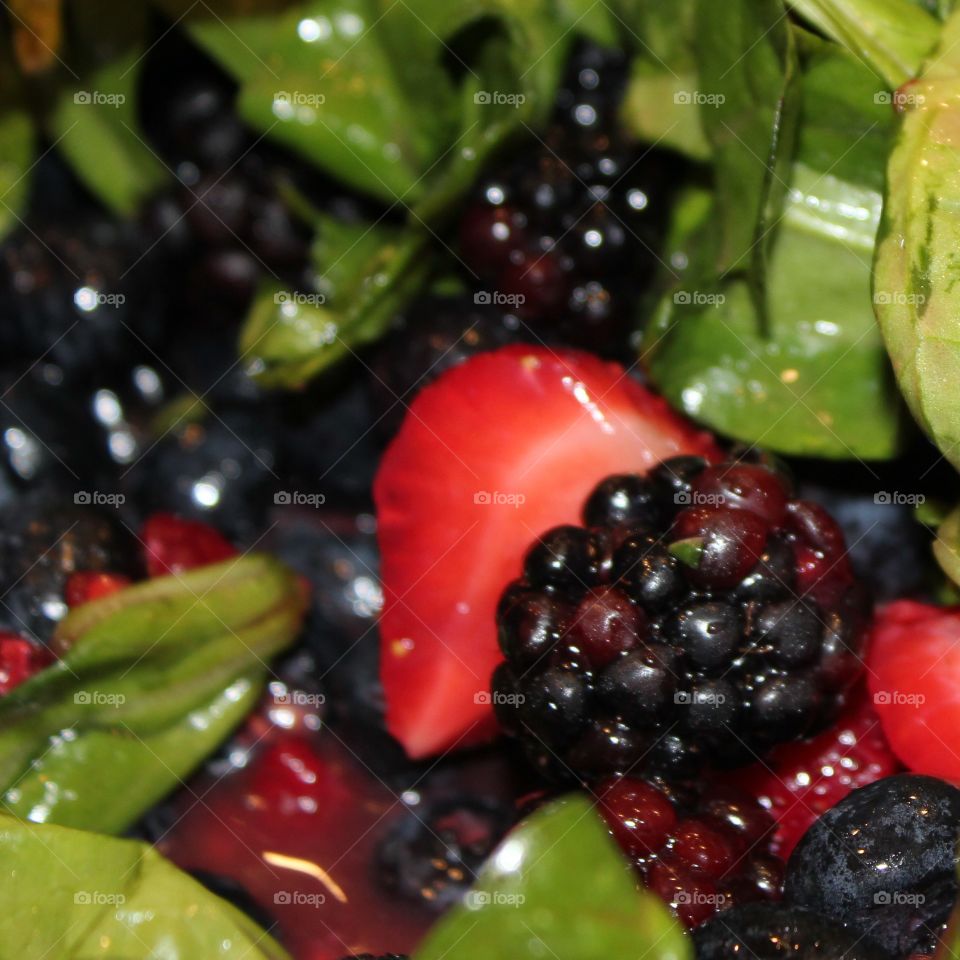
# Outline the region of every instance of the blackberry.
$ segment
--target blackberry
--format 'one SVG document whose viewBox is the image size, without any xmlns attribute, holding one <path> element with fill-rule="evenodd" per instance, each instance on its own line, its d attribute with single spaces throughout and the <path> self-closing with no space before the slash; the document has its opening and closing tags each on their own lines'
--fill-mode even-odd
<svg viewBox="0 0 960 960">
<path fill-rule="evenodd" d="M 772 904 L 757 903 L 736 908 L 706 923 L 693 932 L 696 960 L 723 960 L 742 955 L 758 960 L 871 960 L 891 960 L 890 955 L 871 941 L 820 915 L 803 910 Z"/>
<path fill-rule="evenodd" d="M 511 818 L 499 805 L 476 799 L 440 801 L 421 813 L 410 813 L 393 826 L 378 849 L 378 866 L 380 879 L 386 887 L 400 896 L 439 910 L 445 909 L 461 899 L 475 878 L 478 870 L 511 825 Z"/>
<path fill-rule="evenodd" d="M 577 343 L 611 353 L 624 352 L 632 309 L 652 276 L 665 213 L 669 206 L 669 172 L 656 154 L 647 155 L 621 139 L 616 116 L 626 83 L 627 61 L 623 52 L 584 43 L 572 56 L 565 81 L 558 92 L 553 120 L 542 141 L 491 173 L 479 183 L 459 223 L 459 250 L 479 289 L 504 295 L 518 321 L 539 339 Z"/>
<path fill-rule="evenodd" d="M 91 506 L 79 505 L 61 495 L 56 496 L 37 493 L 7 509 L 0 518 L 0 594 L 2 598 L 0 618 L 12 628 L 43 641 L 48 640 L 59 621 L 67 612 L 64 590 L 67 579 L 76 571 L 106 571 L 136 576 L 141 569 L 136 538 L 113 512 Z"/>
<path fill-rule="evenodd" d="M 649 476 L 613 476 L 601 482 L 585 502 L 583 527 L 567 525 L 546 532 L 528 551 L 520 578 L 503 593 L 498 612 L 499 644 L 507 661 L 495 673 L 493 702 L 503 728 L 520 738 L 537 767 L 577 779 L 627 772 L 649 772 L 675 779 L 696 774 L 705 759 L 725 767 L 762 755 L 778 743 L 806 737 L 835 717 L 860 671 L 866 603 L 851 574 L 840 530 L 818 505 L 792 499 L 788 481 L 767 465 L 737 461 L 711 466 L 699 458 L 681 457 L 661 463 Z"/>
<path fill-rule="evenodd" d="M 787 868 L 785 895 L 790 903 L 840 922 L 857 935 L 867 937 L 895 956 L 932 953 L 944 931 L 958 894 L 956 839 L 960 823 L 960 789 L 933 777 L 900 773 L 855 790 L 815 821 L 791 854 Z"/>
<path fill-rule="evenodd" d="M 597 802 L 614 838 L 636 867 L 646 885 L 659 895 L 688 927 L 696 926 L 717 912 L 747 902 L 780 898 L 783 864 L 768 851 L 775 824 L 755 799 L 731 790 L 715 790 L 694 797 L 632 776 L 607 779 L 594 787 Z"/>
</svg>

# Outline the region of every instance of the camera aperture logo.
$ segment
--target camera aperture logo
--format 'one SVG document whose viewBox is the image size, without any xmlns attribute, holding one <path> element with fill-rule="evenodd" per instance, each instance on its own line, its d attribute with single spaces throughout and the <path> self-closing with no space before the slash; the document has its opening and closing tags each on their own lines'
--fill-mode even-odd
<svg viewBox="0 0 960 960">
<path fill-rule="evenodd" d="M 526 96 L 523 94 L 500 91 L 477 91 L 474 95 L 474 103 L 477 105 L 488 105 L 509 106 L 518 108 L 526 102 Z"/>
<path fill-rule="evenodd" d="M 509 493 L 496 491 L 492 492 L 486 491 L 476 491 L 473 496 L 473 504 L 481 506 L 505 506 L 518 508 L 526 502 L 526 498 L 524 494 L 520 493 Z"/>
<path fill-rule="evenodd" d="M 84 90 L 75 92 L 73 98 L 74 105 L 88 105 L 109 106 L 117 108 L 123 105 L 126 101 L 126 95 L 119 93 L 107 93 L 95 90 L 90 91 Z"/>
<path fill-rule="evenodd" d="M 306 506 L 317 508 L 325 504 L 325 495 L 318 493 L 311 493 L 300 491 L 278 491 L 274 493 L 274 505 Z"/>
</svg>

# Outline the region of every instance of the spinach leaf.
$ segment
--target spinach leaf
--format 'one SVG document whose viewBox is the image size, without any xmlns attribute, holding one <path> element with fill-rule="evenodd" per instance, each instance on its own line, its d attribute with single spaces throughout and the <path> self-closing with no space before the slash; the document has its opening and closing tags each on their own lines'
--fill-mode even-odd
<svg viewBox="0 0 960 960">
<path fill-rule="evenodd" d="M 960 117 L 956 92 L 960 83 L 960 14 L 955 12 L 946 23 L 938 52 L 933 56 L 917 82 L 908 88 L 911 98 L 888 165 L 888 184 L 880 242 L 877 248 L 874 282 L 875 309 L 900 387 L 915 418 L 954 466 L 960 468 L 960 403 L 956 394 L 960 377 L 960 335 L 956 324 L 960 306 L 960 237 L 955 211 L 960 199 L 960 149 L 957 139 Z"/>
<path fill-rule="evenodd" d="M 3 852 L 0 886 L 9 921 L 4 928 L 4 954 L 13 957 L 43 957 L 47 960 L 88 960 L 98 958 L 189 960 L 214 956 L 230 960 L 290 960 L 280 945 L 234 906 L 214 895 L 147 845 L 52 825 L 36 825 L 0 815 L 0 848 Z"/>
<path fill-rule="evenodd" d="M 743 277 L 719 278 L 706 261 L 718 241 L 712 209 L 701 202 L 698 223 L 687 222 L 670 240 L 675 262 L 690 261 L 679 286 L 663 300 L 645 336 L 643 357 L 655 382 L 677 405 L 722 433 L 791 454 L 843 458 L 885 458 L 895 455 L 903 442 L 905 430 L 892 377 L 872 311 L 870 293 L 871 258 L 881 209 L 880 180 L 894 120 L 889 104 L 875 99 L 876 81 L 863 65 L 835 45 L 820 45 L 807 56 L 801 80 L 800 126 L 785 206 L 774 232 L 765 274 L 766 323 L 757 310 L 754 291 Z M 837 100 L 836 84 L 846 92 Z"/>
<path fill-rule="evenodd" d="M 763 311 L 762 288 L 770 222 L 778 217 L 789 177 L 798 108 L 797 55 L 782 0 L 736 0 L 723 4 L 700 0 L 697 10 L 696 47 L 698 55 L 700 112 L 704 129 L 714 149 L 716 204 L 720 234 L 717 269 L 721 274 L 736 269 L 748 270 L 757 291 L 759 309 Z"/>
<path fill-rule="evenodd" d="M 83 78 L 78 81 L 72 76 L 65 78 L 46 123 L 51 137 L 79 177 L 102 202 L 123 217 L 134 214 L 142 201 L 162 185 L 170 173 L 144 139 L 137 116 L 138 85 L 145 52 L 148 8 L 118 0 L 107 0 L 94 6 L 74 3 L 70 7 L 71 60 Z"/>
<path fill-rule="evenodd" d="M 827 36 L 846 47 L 874 71 L 891 88 L 895 89 L 917 74 L 923 61 L 939 40 L 940 26 L 935 16 L 926 13 L 912 0 L 788 0 L 791 6 L 811 24 Z"/>
<path fill-rule="evenodd" d="M 454 908 L 438 922 L 416 953 L 415 960 L 439 960 L 457 955 L 462 960 L 487 960 L 491 957 L 534 958 L 557 956 L 569 960 L 595 960 L 599 957 L 642 956 L 650 960 L 685 960 L 692 955 L 691 942 L 661 902 L 651 893 L 637 890 L 632 870 L 613 844 L 606 829 L 586 798 L 572 795 L 545 807 L 512 831 L 488 861 L 463 905 Z"/>
<path fill-rule="evenodd" d="M 297 388 L 354 350 L 378 338 L 385 331 L 394 315 L 418 292 L 432 270 L 434 258 L 429 236 L 423 231 L 377 226 L 339 224 L 328 217 L 319 221 L 318 238 L 314 245 L 314 260 L 321 274 L 318 294 L 302 294 L 282 290 L 274 283 L 261 289 L 241 333 L 240 351 L 248 362 L 250 371 L 267 385 Z"/>
<path fill-rule="evenodd" d="M 0 699 L 0 789 L 5 809 L 20 816 L 108 832 L 122 830 L 185 777 L 242 717 L 251 704 L 270 658 L 294 640 L 301 619 L 302 599 L 293 574 L 269 557 L 253 555 L 184 574 L 151 580 L 74 610 L 60 625 L 54 639 L 62 654 L 59 661 Z"/>
<path fill-rule="evenodd" d="M 33 124 L 22 103 L 21 83 L 12 59 L 0 53 L 0 239 L 16 224 L 26 203 L 30 182 L 31 167 L 35 148 L 35 138 Z"/>
</svg>

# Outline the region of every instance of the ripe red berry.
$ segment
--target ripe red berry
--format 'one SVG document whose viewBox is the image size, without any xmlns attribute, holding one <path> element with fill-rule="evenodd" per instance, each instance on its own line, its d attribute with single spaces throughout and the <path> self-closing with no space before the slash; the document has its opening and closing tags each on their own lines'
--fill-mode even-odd
<svg viewBox="0 0 960 960">
<path fill-rule="evenodd" d="M 669 798 L 660 790 L 643 780 L 625 777 L 606 780 L 597 785 L 595 792 L 599 800 L 602 813 L 621 848 L 632 857 L 641 858 L 656 852 L 665 846 L 677 821 L 675 810 Z"/>
<path fill-rule="evenodd" d="M 508 265 L 511 251 L 522 248 L 526 243 L 523 217 L 510 207 L 475 204 L 467 210 L 460 223 L 460 251 L 467 264 L 483 276 L 492 276 Z"/>
<path fill-rule="evenodd" d="M 0 632 L 0 696 L 7 694 L 14 688 L 53 662 L 53 658 L 47 650 L 19 635 L 11 632 Z"/>
<path fill-rule="evenodd" d="M 601 588 L 587 594 L 577 608 L 571 633 L 573 641 L 586 657 L 594 668 L 602 668 L 624 653 L 636 647 L 646 638 L 648 631 L 647 616 L 642 608 L 635 604 L 622 592 L 613 588 Z"/>
<path fill-rule="evenodd" d="M 694 481 L 692 486 L 693 502 L 705 505 L 715 505 L 738 510 L 746 510 L 761 517 L 774 527 L 780 525 L 785 517 L 788 493 L 783 478 L 772 470 L 762 465 L 735 462 L 707 467 Z"/>
<path fill-rule="evenodd" d="M 122 590 L 132 582 L 130 578 L 122 574 L 106 572 L 81 571 L 71 575 L 66 583 L 64 591 L 65 599 L 69 607 L 73 608 L 92 601 L 104 598 Z"/>
<path fill-rule="evenodd" d="M 688 579 L 702 586 L 723 589 L 733 587 L 754 567 L 761 555 L 770 525 L 761 517 L 745 510 L 727 509 L 715 506 L 691 506 L 677 515 L 671 534 L 674 544 L 673 550 L 688 567 Z"/>
<path fill-rule="evenodd" d="M 567 281 L 557 256 L 550 253 L 533 253 L 517 258 L 516 262 L 509 263 L 500 274 L 499 283 L 502 293 L 518 298 L 517 313 L 532 319 L 550 317 L 559 312 L 567 297 Z"/>
<path fill-rule="evenodd" d="M 150 577 L 180 573 L 194 568 L 216 563 L 237 555 L 237 550 L 214 528 L 201 522 L 183 519 L 171 514 L 158 513 L 151 516 L 144 525 L 142 537 L 145 547 L 147 571 Z"/>
</svg>

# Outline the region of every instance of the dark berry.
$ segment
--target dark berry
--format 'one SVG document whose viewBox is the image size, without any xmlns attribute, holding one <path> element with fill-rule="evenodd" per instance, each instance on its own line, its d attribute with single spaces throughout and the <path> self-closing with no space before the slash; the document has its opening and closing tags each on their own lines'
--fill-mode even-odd
<svg viewBox="0 0 960 960">
<path fill-rule="evenodd" d="M 787 668 L 807 664 L 816 659 L 820 651 L 823 626 L 818 611 L 811 606 L 794 599 L 765 604 L 755 612 L 752 625 L 752 639 L 761 645 L 774 663 Z"/>
<path fill-rule="evenodd" d="M 747 575 L 735 589 L 737 597 L 744 600 L 775 600 L 794 596 L 796 573 L 796 561 L 792 545 L 786 537 L 781 535 L 774 535 L 769 537 L 757 564 Z"/>
<path fill-rule="evenodd" d="M 508 265 L 512 251 L 523 249 L 526 245 L 524 216 L 509 205 L 491 206 L 479 203 L 473 205 L 466 210 L 460 222 L 460 251 L 465 261 L 482 276 L 491 277 Z"/>
<path fill-rule="evenodd" d="M 572 526 L 562 526 L 549 531 L 541 537 L 528 554 L 524 562 L 524 571 L 530 583 L 541 588 L 562 587 L 574 590 L 586 590 L 597 581 L 600 558 L 595 540 L 587 530 Z"/>
<path fill-rule="evenodd" d="M 655 487 L 664 509 L 670 513 L 675 512 L 682 507 L 692 505 L 692 487 L 695 480 L 707 467 L 707 461 L 700 456 L 685 455 L 666 459 L 651 471 L 649 478 Z"/>
<path fill-rule="evenodd" d="M 601 776 L 613 770 L 633 770 L 642 760 L 648 745 L 648 739 L 628 724 L 616 719 L 599 719 L 588 723 L 587 728 L 574 743 L 569 752 L 570 769 L 583 772 L 590 776 Z"/>
<path fill-rule="evenodd" d="M 757 733 L 759 741 L 771 743 L 795 739 L 800 737 L 809 730 L 816 719 L 820 708 L 822 695 L 816 679 L 811 673 L 794 672 L 788 676 L 774 676 L 761 682 L 755 689 L 750 705 L 748 722 Z"/>
<path fill-rule="evenodd" d="M 599 675 L 597 682 L 597 694 L 604 705 L 643 728 L 653 728 L 663 722 L 672 712 L 680 669 L 676 655 L 670 648 L 659 645 L 648 645 L 616 660 Z"/>
<path fill-rule="evenodd" d="M 855 790 L 817 820 L 796 846 L 788 862 L 785 891 L 789 902 L 835 920 L 897 956 L 931 952 L 955 903 L 958 890 L 956 840 L 960 824 L 960 790 L 940 779 L 912 774 L 899 774 Z"/>
<path fill-rule="evenodd" d="M 743 956 L 756 960 L 878 960 L 892 960 L 886 952 L 870 940 L 817 913 L 777 904 L 750 903 L 726 912 L 697 928 L 693 934 L 697 960 L 723 960 Z"/>
<path fill-rule="evenodd" d="M 671 535 L 675 539 L 670 550 L 683 562 L 685 575 L 696 585 L 711 588 L 728 588 L 734 586 L 752 569 L 759 559 L 770 526 L 759 516 L 745 511 L 706 506 L 694 506 L 683 510 L 675 520 Z"/>
<path fill-rule="evenodd" d="M 700 474 L 691 487 L 694 503 L 720 505 L 731 509 L 746 510 L 758 515 L 772 525 L 780 525 L 784 518 L 787 500 L 787 490 L 781 477 L 765 467 L 736 462 L 709 467 Z"/>
<path fill-rule="evenodd" d="M 5 511 L 0 538 L 0 580 L 3 596 L 0 618 L 15 630 L 46 641 L 67 611 L 66 584 L 71 575 L 79 571 L 123 573 L 136 576 L 141 569 L 136 538 L 114 511 L 74 503 L 72 498 L 36 496 Z"/>
<path fill-rule="evenodd" d="M 608 477 L 598 485 L 590 495 L 584 508 L 583 517 L 585 525 L 613 527 L 624 526 L 654 529 L 660 524 L 661 518 L 652 484 L 645 478 L 635 474 L 628 474 Z"/>
<path fill-rule="evenodd" d="M 743 640 L 743 619 L 740 609 L 720 601 L 705 601 L 683 608 L 670 622 L 666 632 L 668 639 L 679 649 L 700 669 L 709 674 L 724 672 L 729 667 Z"/>
<path fill-rule="evenodd" d="M 441 801 L 421 811 L 411 811 L 392 827 L 378 849 L 379 876 L 386 887 L 401 896 L 441 911 L 459 901 L 475 879 L 476 873 L 510 826 L 511 816 L 497 804 L 475 799 Z"/>
<path fill-rule="evenodd" d="M 585 595 L 576 611 L 571 632 L 572 639 L 593 667 L 599 669 L 636 647 L 648 634 L 646 614 L 623 593 L 610 587 L 593 591 Z"/>
<path fill-rule="evenodd" d="M 613 558 L 613 574 L 628 594 L 649 612 L 659 612 L 680 599 L 687 592 L 687 584 L 676 559 L 654 540 L 644 535 L 631 534 L 618 546 Z"/>
<path fill-rule="evenodd" d="M 507 264 L 498 276 L 498 286 L 503 294 L 517 298 L 517 311 L 521 316 L 534 319 L 555 317 L 566 298 L 566 279 L 558 258 L 549 252 L 533 253 L 517 256 L 516 261 Z"/>
<path fill-rule="evenodd" d="M 525 723 L 535 734 L 550 743 L 559 743 L 578 733 L 583 727 L 587 714 L 588 687 L 582 676 L 575 671 L 561 667 L 549 667 L 543 673 L 523 683 L 524 700 L 520 712 Z"/>
<path fill-rule="evenodd" d="M 523 667 L 532 666 L 554 647 L 566 633 L 572 620 L 570 609 L 563 603 L 542 592 L 524 588 L 512 597 L 511 602 L 498 621 L 499 625 L 498 636 L 501 649 L 509 660 Z"/>
</svg>

